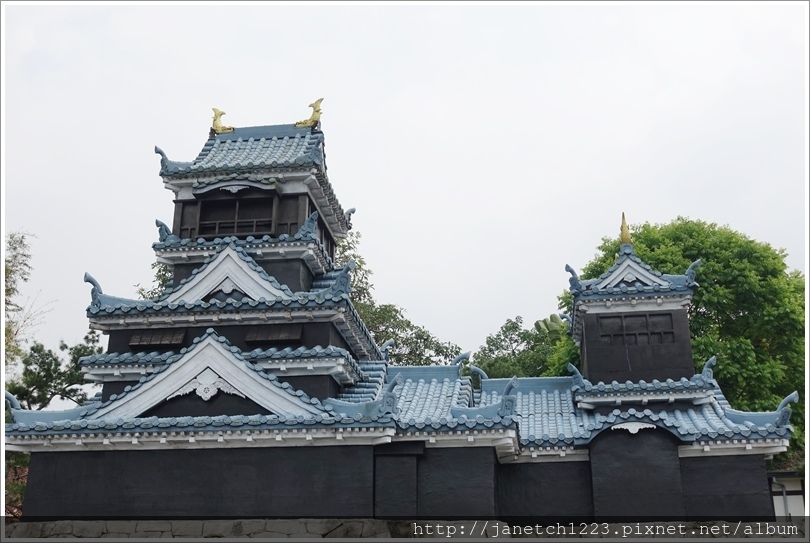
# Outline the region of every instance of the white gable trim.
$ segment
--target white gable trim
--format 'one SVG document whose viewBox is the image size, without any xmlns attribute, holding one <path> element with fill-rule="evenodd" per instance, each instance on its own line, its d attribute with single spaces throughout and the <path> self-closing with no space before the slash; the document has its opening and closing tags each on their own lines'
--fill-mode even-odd
<svg viewBox="0 0 810 543">
<path fill-rule="evenodd" d="M 603 289 L 609 286 L 614 287 L 623 282 L 626 282 L 631 284 L 637 281 L 646 286 L 652 286 L 656 284 L 663 286 L 669 286 L 669 282 L 646 269 L 634 261 L 628 258 L 621 264 L 607 277 L 595 285 L 593 289 Z"/>
<path fill-rule="evenodd" d="M 291 299 L 290 295 L 282 290 L 275 287 L 268 281 L 261 278 L 229 245 L 214 260 L 191 280 L 169 295 L 164 302 L 175 303 L 181 300 L 191 302 L 202 299 L 209 294 L 221 289 L 227 293 L 233 289 L 238 289 L 254 300 L 262 298 L 270 300 L 280 297 L 284 299 Z"/>
<path fill-rule="evenodd" d="M 135 418 L 177 393 L 183 391 L 189 383 L 209 369 L 233 388 L 235 392 L 251 400 L 274 414 L 287 417 L 307 416 L 324 412 L 322 410 L 297 396 L 291 394 L 261 377 L 210 335 L 198 345 L 187 355 L 173 363 L 163 371 L 157 374 L 146 384 L 93 414 L 91 418 L 95 419 L 110 418 Z"/>
</svg>

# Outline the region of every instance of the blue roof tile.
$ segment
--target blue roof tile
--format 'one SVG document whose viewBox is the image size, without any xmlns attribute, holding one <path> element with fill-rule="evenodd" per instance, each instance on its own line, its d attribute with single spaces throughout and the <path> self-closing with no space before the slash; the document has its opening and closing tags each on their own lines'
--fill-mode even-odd
<svg viewBox="0 0 810 543">
<path fill-rule="evenodd" d="M 231 132 L 219 134 L 212 134 L 195 160 L 191 162 L 181 162 L 169 160 L 162 151 L 156 150 L 162 155 L 160 175 L 164 177 L 178 177 L 223 172 L 227 173 L 282 169 L 306 168 L 323 164 L 324 159 L 322 146 L 323 134 L 310 128 L 297 128 L 293 125 L 277 125 L 240 128 L 236 128 Z"/>
</svg>

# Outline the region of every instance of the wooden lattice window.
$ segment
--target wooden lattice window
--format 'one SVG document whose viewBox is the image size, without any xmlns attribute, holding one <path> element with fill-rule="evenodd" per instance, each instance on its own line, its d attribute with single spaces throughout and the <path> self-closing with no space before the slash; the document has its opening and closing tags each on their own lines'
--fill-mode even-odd
<svg viewBox="0 0 810 543">
<path fill-rule="evenodd" d="M 257 235 L 273 234 L 273 198 L 246 198 L 242 199 L 214 200 L 202 200 L 200 209 L 198 234 L 202 236 L 233 235 Z"/>
<path fill-rule="evenodd" d="M 301 338 L 303 326 L 302 324 L 278 324 L 272 325 L 260 326 L 251 328 L 247 333 L 245 341 L 252 344 L 264 343 L 269 344 L 280 343 L 299 342 Z"/>
<path fill-rule="evenodd" d="M 672 315 L 668 313 L 662 314 L 609 315 L 599 317 L 600 342 L 607 345 L 653 345 L 675 343 Z"/>
<path fill-rule="evenodd" d="M 154 329 L 152 330 L 137 331 L 132 334 L 129 343 L 130 347 L 138 347 L 140 348 L 158 346 L 164 347 L 171 346 L 179 346 L 183 344 L 185 334 L 185 330 L 181 329 Z"/>
</svg>

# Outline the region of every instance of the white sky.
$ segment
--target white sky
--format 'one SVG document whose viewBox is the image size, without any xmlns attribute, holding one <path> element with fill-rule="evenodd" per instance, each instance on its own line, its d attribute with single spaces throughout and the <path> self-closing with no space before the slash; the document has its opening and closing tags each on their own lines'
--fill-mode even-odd
<svg viewBox="0 0 810 543">
<path fill-rule="evenodd" d="M 310 116 L 308 104 L 321 96 L 329 178 L 344 209 L 357 207 L 352 223 L 363 235 L 361 250 L 372 270 L 377 301 L 404 306 L 407 316 L 444 340 L 474 351 L 509 318 L 522 315 L 527 324 L 556 312 L 556 297 L 568 286 L 566 262 L 579 271 L 594 257 L 602 236 L 617 236 L 623 210 L 631 223 L 668 222 L 680 215 L 724 225 L 788 251 L 787 265 L 806 273 L 807 203 L 808 3 L 718 4 L 323 5 L 14 5 L 3 2 L 3 213 L 5 232 L 23 228 L 33 234 L 33 274 L 23 293 L 54 304 L 35 337 L 54 350 L 61 338 L 73 345 L 86 334 L 90 286 L 81 280 L 87 270 L 110 295 L 135 297 L 135 283 L 151 284 L 156 219 L 172 224 L 172 193 L 162 187 L 156 144 L 174 160 L 192 160 L 206 141 L 213 106 L 228 112 L 222 122 L 236 127 L 292 123 Z"/>
</svg>

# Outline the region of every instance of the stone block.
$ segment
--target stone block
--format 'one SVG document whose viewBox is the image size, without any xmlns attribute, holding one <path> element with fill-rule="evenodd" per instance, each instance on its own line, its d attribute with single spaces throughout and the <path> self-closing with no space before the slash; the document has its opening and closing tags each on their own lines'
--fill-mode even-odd
<svg viewBox="0 0 810 543">
<path fill-rule="evenodd" d="M 234 521 L 228 520 L 206 520 L 203 524 L 203 537 L 231 537 L 234 525 Z"/>
<path fill-rule="evenodd" d="M 106 530 L 106 523 L 103 521 L 74 521 L 72 533 L 75 537 L 94 538 L 100 537 Z"/>
<path fill-rule="evenodd" d="M 288 538 L 288 535 L 280 532 L 265 531 L 263 532 L 252 533 L 250 537 L 257 538 L 269 539 Z"/>
<path fill-rule="evenodd" d="M 10 537 L 17 538 L 37 538 L 41 537 L 42 529 L 43 527 L 41 522 L 19 522 L 11 525 L 11 533 Z"/>
<path fill-rule="evenodd" d="M 306 522 L 306 529 L 310 534 L 319 535 L 323 535 L 337 528 L 343 521 L 336 519 L 308 519 Z"/>
<path fill-rule="evenodd" d="M 137 525 L 135 531 L 140 532 L 160 532 L 171 531 L 172 527 L 170 521 L 137 521 Z"/>
<path fill-rule="evenodd" d="M 187 520 L 172 521 L 171 532 L 174 536 L 181 537 L 198 537 L 202 536 L 203 530 L 203 521 Z"/>
<path fill-rule="evenodd" d="M 101 538 L 129 538 L 131 534 L 132 533 L 114 532 L 108 532 L 101 535 Z"/>
<path fill-rule="evenodd" d="M 51 534 L 55 525 L 55 522 L 41 522 L 41 528 L 40 537 L 45 538 L 49 537 Z"/>
<path fill-rule="evenodd" d="M 306 532 L 306 520 L 284 520 L 281 519 L 277 520 L 267 520 L 265 528 L 266 531 L 278 532 L 286 534 L 299 533 Z"/>
<path fill-rule="evenodd" d="M 73 521 L 56 521 L 54 525 L 50 535 L 52 537 L 56 535 L 72 534 L 73 528 Z"/>
<path fill-rule="evenodd" d="M 289 538 L 306 538 L 311 539 L 313 538 L 313 534 L 306 532 L 300 532 L 298 533 L 294 533 L 287 536 Z"/>
<path fill-rule="evenodd" d="M 130 534 L 136 531 L 136 521 L 111 520 L 106 522 L 106 530 L 109 534 L 109 532 L 119 533 Z"/>
<path fill-rule="evenodd" d="M 363 529 L 363 521 L 347 521 L 342 523 L 333 530 L 324 535 L 324 537 L 333 538 L 356 538 L 361 537 Z"/>
<path fill-rule="evenodd" d="M 242 527 L 242 533 L 245 535 L 251 535 L 256 533 L 265 531 L 266 520 L 257 519 L 252 519 L 250 520 L 243 520 L 239 521 Z"/>
<path fill-rule="evenodd" d="M 162 537 L 162 532 L 156 531 L 147 531 L 149 532 L 136 531 L 129 537 L 134 538 L 158 538 Z"/>
<path fill-rule="evenodd" d="M 390 533 L 387 522 L 380 520 L 368 519 L 363 522 L 361 537 L 370 537 L 380 533 L 384 533 L 389 534 L 390 538 Z"/>
</svg>

